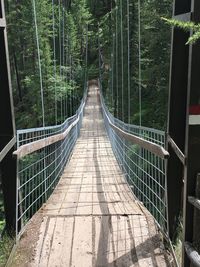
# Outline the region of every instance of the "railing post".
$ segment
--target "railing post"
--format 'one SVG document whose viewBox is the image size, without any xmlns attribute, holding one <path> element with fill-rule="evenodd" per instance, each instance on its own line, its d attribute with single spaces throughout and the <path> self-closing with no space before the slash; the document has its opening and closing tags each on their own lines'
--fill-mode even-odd
<svg viewBox="0 0 200 267">
<path fill-rule="evenodd" d="M 168 135 L 168 150 L 170 154 L 167 171 L 168 177 L 168 204 L 169 226 L 169 236 L 173 241 L 177 220 L 181 210 L 183 209 L 183 259 L 182 266 L 188 267 L 192 264 L 184 248 L 184 244 L 193 244 L 194 220 L 194 209 L 188 201 L 188 196 L 195 196 L 196 175 L 200 170 L 200 158 L 199 154 L 200 148 L 200 99 L 199 80 L 200 58 L 200 41 L 195 44 L 185 45 L 191 35 L 192 31 L 188 33 L 178 28 L 174 28 L 172 36 L 171 70 L 170 85 Z M 192 21 L 196 23 L 200 22 L 200 0 L 174 0 L 174 18 L 183 21 Z"/>
<path fill-rule="evenodd" d="M 184 169 L 184 183 L 183 206 L 183 213 L 184 235 L 183 240 L 191 243 L 193 242 L 194 220 L 193 222 L 194 213 L 194 209 L 188 201 L 188 197 L 195 195 L 196 180 L 196 176 L 200 169 L 200 116 L 200 99 L 199 80 L 200 58 L 200 43 L 199 41 L 195 44 L 190 44 L 189 49 L 189 56 L 188 79 L 187 103 L 186 109 L 187 111 L 185 137 L 185 151 L 186 163 Z M 200 22 L 200 0 L 191 0 L 191 20 L 196 23 Z M 190 266 L 190 262 L 184 250 L 183 257 L 183 266 L 186 267 Z"/>
<path fill-rule="evenodd" d="M 15 230 L 16 209 L 16 161 L 13 156 L 12 154 L 14 151 L 14 147 L 5 157 L 1 163 L 1 173 L 2 183 L 4 202 L 5 213 L 6 225 L 7 229 L 11 235 L 12 234 L 13 234 Z"/>
<path fill-rule="evenodd" d="M 186 114 L 188 79 L 189 48 L 186 44 L 190 34 L 178 28 L 173 28 L 172 33 L 171 61 L 170 74 L 168 117 L 168 125 L 167 148 L 170 155 L 167 166 L 167 181 L 168 203 L 168 213 L 169 235 L 171 240 L 176 239 L 176 232 L 181 209 L 182 209 L 183 176 L 183 166 L 169 142 L 169 137 L 173 139 L 176 144 L 183 153 L 185 149 L 185 136 Z M 190 15 L 191 7 L 190 0 L 174 0 L 174 4 L 173 17 L 176 19 L 180 19 L 185 20 L 186 14 L 190 20 L 191 13 Z"/>
<path fill-rule="evenodd" d="M 198 247 L 200 250 L 200 210 L 196 208 L 195 207 L 194 214 L 194 226 L 193 237 L 193 241 L 194 245 Z M 200 172 L 197 176 L 196 187 L 195 193 L 196 199 L 200 200 Z"/>
<path fill-rule="evenodd" d="M 1 61 L 0 66 L 0 126 L 0 149 L 1 175 L 3 191 L 6 222 L 7 229 L 11 232 L 15 230 L 15 217 L 16 205 L 15 201 L 16 189 L 16 162 L 12 155 L 13 150 L 14 152 L 15 138 L 15 129 L 14 116 L 12 95 L 10 73 L 7 39 L 6 24 L 4 8 L 4 1 L 0 0 L 0 57 Z"/>
</svg>

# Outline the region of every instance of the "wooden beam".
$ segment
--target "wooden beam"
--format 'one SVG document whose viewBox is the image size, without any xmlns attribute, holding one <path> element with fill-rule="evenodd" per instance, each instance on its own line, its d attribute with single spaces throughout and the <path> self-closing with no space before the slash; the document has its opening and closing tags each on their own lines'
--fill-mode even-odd
<svg viewBox="0 0 200 267">
<path fill-rule="evenodd" d="M 193 205 L 195 207 L 200 210 L 200 200 L 194 197 L 190 196 L 188 198 L 189 203 Z"/>
<path fill-rule="evenodd" d="M 185 165 L 186 159 L 186 158 L 182 151 L 181 150 L 176 144 L 172 138 L 168 135 L 168 143 L 170 144 L 177 156 L 179 158 L 183 165 Z"/>
<path fill-rule="evenodd" d="M 185 247 L 184 245 L 186 253 L 191 262 L 197 267 L 200 267 L 200 256 L 196 250 L 194 248 L 191 243 L 187 242 L 185 242 Z"/>
<path fill-rule="evenodd" d="M 6 26 L 6 22 L 4 18 L 0 18 L 0 28 L 5 28 Z"/>
<path fill-rule="evenodd" d="M 23 158 L 23 157 L 39 150 L 53 144 L 66 138 L 66 137 L 72 129 L 76 126 L 79 121 L 80 117 L 78 117 L 63 133 L 52 136 L 36 141 L 20 146 L 13 154 L 14 155 L 18 157 L 18 159 Z"/>
<path fill-rule="evenodd" d="M 16 137 L 14 136 L 10 141 L 0 152 L 0 163 L 3 159 L 8 153 L 15 144 L 16 142 Z"/>
<path fill-rule="evenodd" d="M 116 126 L 110 122 L 109 122 L 111 127 L 123 138 L 126 140 L 138 145 L 143 148 L 164 159 L 169 157 L 169 154 L 163 147 L 151 142 L 144 139 L 135 135 L 128 133 Z"/>
<path fill-rule="evenodd" d="M 114 131 L 118 133 L 119 135 L 120 136 L 126 140 L 138 145 L 143 148 L 149 151 L 163 159 L 167 158 L 169 157 L 169 153 L 161 146 L 137 136 L 126 132 L 120 128 L 114 125 L 111 121 L 107 114 L 105 113 L 106 116 L 110 126 L 112 127 Z M 101 101 L 102 103 L 102 98 Z"/>
</svg>

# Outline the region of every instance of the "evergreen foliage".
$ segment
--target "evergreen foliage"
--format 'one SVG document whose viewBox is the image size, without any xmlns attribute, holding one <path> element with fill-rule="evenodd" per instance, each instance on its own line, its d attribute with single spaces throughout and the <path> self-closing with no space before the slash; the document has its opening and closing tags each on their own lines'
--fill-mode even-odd
<svg viewBox="0 0 200 267">
<path fill-rule="evenodd" d="M 166 22 L 166 23 L 172 26 L 182 29 L 187 32 L 191 32 L 192 31 L 193 33 L 189 38 L 186 44 L 193 44 L 197 42 L 200 38 L 200 24 L 196 24 L 193 22 L 185 22 L 174 19 L 161 18 Z"/>
<path fill-rule="evenodd" d="M 61 122 L 68 116 L 73 114 L 80 102 L 82 96 L 85 70 L 86 27 L 90 20 L 90 14 L 86 5 L 86 0 L 63 1 L 57 0 L 54 1 L 54 5 L 52 8 L 52 1 L 46 0 L 35 1 L 36 5 L 37 20 L 40 49 L 42 75 L 42 79 L 44 90 L 44 99 L 45 121 L 46 125 L 55 125 L 55 100 L 57 108 L 58 118 L 57 124 Z M 23 0 L 17 1 L 7 0 L 7 16 L 9 44 L 13 92 L 14 90 L 14 97 L 16 120 L 17 128 L 23 128 L 38 127 L 42 125 L 41 97 L 40 92 L 40 82 L 37 51 L 35 28 L 32 2 Z M 56 54 L 54 63 L 54 37 L 55 35 L 55 46 Z M 54 15 L 55 28 L 53 31 L 53 11 Z M 67 102 L 67 109 L 65 113 L 66 106 L 65 102 Z M 56 70 L 53 67 L 55 62 Z"/>
<path fill-rule="evenodd" d="M 84 80 L 87 71 L 89 79 L 98 77 L 99 60 L 98 51 L 98 43 L 100 45 L 103 85 L 105 97 L 108 105 L 116 117 L 130 123 L 139 124 L 140 118 L 139 91 L 139 84 L 141 84 L 142 104 L 142 124 L 146 126 L 163 129 L 166 127 L 167 100 L 170 44 L 170 29 L 161 18 L 171 16 L 172 0 L 166 0 L 159 2 L 154 0 L 142 1 L 140 10 L 141 22 L 141 81 L 139 81 L 138 33 L 138 1 L 134 0 L 125 1 L 115 0 L 54 0 L 54 12 L 52 8 L 52 1 L 46 0 L 36 1 L 36 7 L 39 37 L 44 96 L 45 124 L 50 125 L 61 122 L 68 116 L 73 114 L 80 102 L 82 95 Z M 39 73 L 35 29 L 32 4 L 26 0 L 15 1 L 7 0 L 7 14 L 12 80 L 16 113 L 17 128 L 37 127 L 42 125 L 42 117 Z M 193 38 L 199 38 L 198 25 L 184 24 L 186 30 L 192 27 L 196 31 Z M 85 66 L 87 32 L 89 37 L 88 60 L 88 71 Z M 57 122 L 55 118 L 55 101 L 58 115 Z M 53 11 L 55 19 L 55 28 L 53 31 Z M 54 57 L 54 36 L 55 42 L 56 55 Z M 128 44 L 131 52 L 128 55 Z M 127 7 L 129 11 L 129 23 L 128 18 Z M 180 22 L 174 22 L 178 27 Z M 130 62 L 128 71 L 128 57 Z M 130 73 L 130 81 L 127 79 Z M 130 92 L 127 90 L 130 85 Z"/>
<path fill-rule="evenodd" d="M 170 39 L 170 30 L 167 24 L 182 28 L 187 31 L 193 29 L 194 35 L 189 39 L 188 43 L 193 43 L 200 38 L 200 25 L 161 18 L 170 17 L 172 8 L 172 0 L 140 0 L 141 8 L 138 7 L 138 0 L 35 0 L 40 51 L 42 78 L 44 98 L 45 125 L 54 125 L 62 122 L 68 117 L 74 114 L 81 101 L 86 78 L 91 79 L 99 77 L 99 66 L 100 68 L 104 95 L 107 105 L 114 116 L 126 122 L 139 125 L 141 117 L 143 126 L 165 129 L 167 118 L 167 103 L 169 72 Z M 40 77 L 36 36 L 36 31 L 33 10 L 33 0 L 9 0 L 5 1 L 8 27 L 8 39 L 16 121 L 17 129 L 37 127 L 42 126 L 42 112 L 40 86 Z M 3 197 L 0 193 L 0 232 L 4 227 Z M 141 19 L 140 41 L 141 55 L 141 78 L 140 80 L 139 55 L 139 14 Z M 140 96 L 140 85 L 141 87 L 141 107 L 139 102 Z M 86 53 L 88 42 L 88 58 Z"/>
<path fill-rule="evenodd" d="M 100 18 L 97 14 L 99 25 L 99 32 L 102 67 L 102 76 L 104 95 L 111 112 L 113 112 L 115 116 L 124 121 L 139 125 L 140 121 L 139 85 L 141 85 L 141 113 L 142 125 L 144 126 L 162 129 L 166 129 L 167 115 L 168 89 L 169 73 L 170 55 L 171 33 L 169 28 L 160 17 L 170 16 L 172 11 L 172 0 L 167 0 L 159 2 L 154 0 L 145 1 L 141 1 L 141 7 L 138 11 L 138 1 L 134 0 L 124 1 L 116 0 L 114 5 L 112 2 L 105 15 Z M 141 58 L 141 80 L 139 80 L 139 47 L 138 12 L 140 12 L 141 26 L 140 34 Z M 130 93 L 128 89 L 128 70 L 130 73 Z M 128 11 L 129 9 L 129 33 L 128 30 Z M 130 61 L 130 71 L 128 68 L 128 57 Z M 128 56 L 128 38 L 130 51 Z M 90 10 L 96 10 L 95 8 Z"/>
</svg>

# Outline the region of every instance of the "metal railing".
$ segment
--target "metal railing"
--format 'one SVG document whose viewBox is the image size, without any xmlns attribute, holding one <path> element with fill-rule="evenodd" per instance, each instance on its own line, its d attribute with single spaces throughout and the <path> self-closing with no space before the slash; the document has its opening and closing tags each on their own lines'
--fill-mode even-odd
<svg viewBox="0 0 200 267">
<path fill-rule="evenodd" d="M 74 115 L 63 122 L 62 124 L 53 126 L 44 127 L 34 128 L 19 130 L 17 132 L 17 148 L 18 148 L 23 145 L 42 139 L 52 136 L 56 134 L 59 134 L 66 130 L 69 125 L 76 119 L 76 115 Z"/>
<path fill-rule="evenodd" d="M 153 129 L 127 124 L 117 119 L 111 114 L 106 106 L 100 88 L 100 95 L 103 115 L 106 129 L 115 155 L 118 161 L 135 196 L 139 199 L 155 218 L 161 229 L 168 236 L 167 202 L 166 163 L 166 159 L 169 155 L 165 148 L 165 132 Z"/>
<path fill-rule="evenodd" d="M 55 126 L 32 129 L 22 130 L 17 131 L 17 149 L 14 153 L 17 158 L 17 178 L 16 223 L 16 234 L 18 238 L 23 231 L 25 226 L 30 219 L 40 208 L 46 201 L 52 193 L 58 182 L 66 163 L 69 159 L 74 146 L 79 135 L 82 122 L 83 114 L 86 98 L 86 92 L 80 106 L 75 115 L 67 119 L 63 124 Z"/>
</svg>

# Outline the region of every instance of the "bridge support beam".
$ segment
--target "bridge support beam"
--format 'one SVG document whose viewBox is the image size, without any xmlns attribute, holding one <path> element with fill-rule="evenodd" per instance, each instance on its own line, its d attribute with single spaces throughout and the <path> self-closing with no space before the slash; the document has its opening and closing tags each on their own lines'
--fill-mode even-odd
<svg viewBox="0 0 200 267">
<path fill-rule="evenodd" d="M 7 39 L 5 14 L 4 9 L 4 1 L 0 0 L 0 57 L 1 61 L 0 66 L 0 173 L 1 177 L 0 177 L 2 185 L 4 201 L 4 205 L 6 224 L 8 230 L 12 232 L 15 228 L 16 206 L 16 164 L 15 160 L 12 155 L 16 141 L 15 132 L 15 128 L 11 87 L 10 74 Z"/>
<path fill-rule="evenodd" d="M 170 89 L 169 100 L 168 132 L 168 150 L 170 154 L 170 158 L 168 162 L 168 206 L 169 228 L 169 234 L 172 241 L 175 237 L 176 229 L 182 207 L 183 178 L 183 166 L 181 162 L 177 156 L 175 151 L 171 145 L 170 138 L 174 141 L 180 151 L 184 154 L 185 146 L 185 136 L 187 101 L 188 75 L 188 69 L 189 47 L 185 45 L 189 37 L 189 33 L 187 33 L 179 29 L 174 28 L 172 32 L 172 40 L 171 63 Z M 186 0 L 174 0 L 174 17 L 177 18 L 177 15 L 180 19 L 180 14 L 190 14 L 190 1 Z"/>
<path fill-rule="evenodd" d="M 172 45 L 170 91 L 169 106 L 168 137 L 168 147 L 170 154 L 170 158 L 168 164 L 168 197 L 169 233 L 171 240 L 175 237 L 177 218 L 183 214 L 183 241 L 193 243 L 194 237 L 194 233 L 193 229 L 194 223 L 194 208 L 188 201 L 188 196 L 195 196 L 196 177 L 200 170 L 200 98 L 199 81 L 200 59 L 200 44 L 199 40 L 195 45 L 185 45 L 188 39 L 192 33 L 187 33 L 179 29 L 175 28 L 172 34 Z M 200 22 L 200 0 L 174 0 L 174 18 L 184 21 L 189 21 Z M 185 252 L 183 243 L 183 261 L 182 266 L 191 266 L 190 261 Z M 170 141 L 171 139 L 176 145 L 176 150 Z"/>
</svg>

